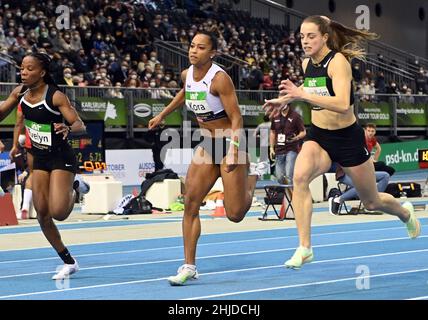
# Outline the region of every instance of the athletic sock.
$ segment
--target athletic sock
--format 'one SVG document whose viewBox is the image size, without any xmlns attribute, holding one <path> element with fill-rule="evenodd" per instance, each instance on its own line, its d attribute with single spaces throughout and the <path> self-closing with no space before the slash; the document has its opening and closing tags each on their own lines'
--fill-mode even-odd
<svg viewBox="0 0 428 320">
<path fill-rule="evenodd" d="M 69 252 L 67 248 L 66 247 L 63 251 L 58 253 L 59 257 L 62 259 L 65 264 L 74 264 L 75 262 L 75 261 Z"/>
<path fill-rule="evenodd" d="M 22 208 L 23 209 L 29 210 L 31 204 L 32 198 L 32 190 L 30 189 L 24 189 L 23 203 Z"/>
</svg>

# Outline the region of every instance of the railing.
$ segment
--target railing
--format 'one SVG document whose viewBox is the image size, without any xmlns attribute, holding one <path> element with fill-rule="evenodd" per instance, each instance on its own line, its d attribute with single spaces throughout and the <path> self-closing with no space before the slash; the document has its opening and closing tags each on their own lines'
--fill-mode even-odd
<svg viewBox="0 0 428 320">
<path fill-rule="evenodd" d="M 104 120 L 107 132 L 117 131 L 126 132 L 127 138 L 133 138 L 136 131 L 145 131 L 149 120 L 163 110 L 166 105 L 170 102 L 179 89 L 147 88 L 148 89 L 134 88 L 94 87 L 74 87 L 62 86 L 62 89 L 70 99 L 84 120 Z M 394 136 L 398 136 L 401 132 L 410 131 L 417 135 L 428 135 L 428 95 L 399 95 L 377 94 L 371 95 L 355 94 L 354 112 L 360 124 L 365 124 L 371 121 L 377 125 L 379 131 L 388 132 Z M 236 90 L 245 128 L 253 128 L 263 121 L 264 112 L 261 107 L 265 99 L 270 99 L 278 96 L 278 91 L 264 91 Z M 184 120 L 191 120 L 195 117 L 183 107 L 166 118 L 167 125 L 181 128 Z M 310 125 L 311 107 L 305 102 L 294 102 L 293 106 L 302 116 L 306 125 Z M 4 101 L 17 84 L 0 83 L 0 100 Z M 15 123 L 14 112 L 0 124 L 0 130 L 10 131 Z"/>
<path fill-rule="evenodd" d="M 428 70 L 428 59 L 406 52 L 386 44 L 380 41 L 368 41 L 366 49 L 368 53 L 368 58 L 365 64 L 370 70 L 375 71 L 381 70 L 385 72 L 386 80 L 393 80 L 401 83 L 405 82 L 414 89 L 416 85 L 414 78 L 421 66 Z M 261 11 L 265 13 L 265 17 L 273 24 L 279 24 L 287 26 L 290 31 L 297 30 L 307 15 L 301 12 L 289 8 L 277 1 L 265 0 L 253 0 L 234 6 L 239 9 L 247 9 L 252 16 L 261 17 Z M 282 21 L 274 21 L 278 17 L 277 12 L 272 13 L 271 9 L 277 11 L 279 10 L 284 13 Z M 377 60 L 377 54 L 384 55 L 385 64 Z M 262 4 L 266 6 L 268 10 L 260 10 L 260 6 L 255 4 Z M 392 62 L 398 65 L 398 68 L 391 66 Z M 414 63 L 416 60 L 420 63 L 417 65 Z"/>
<path fill-rule="evenodd" d="M 0 53 L 0 82 L 15 82 L 16 80 L 17 71 L 18 67 L 16 63 L 12 57 L 6 54 L 2 53 Z"/>
</svg>

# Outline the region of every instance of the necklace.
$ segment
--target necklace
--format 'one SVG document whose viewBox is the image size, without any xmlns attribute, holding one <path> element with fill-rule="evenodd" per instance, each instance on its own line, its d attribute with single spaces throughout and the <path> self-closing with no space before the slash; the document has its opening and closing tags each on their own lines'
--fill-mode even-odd
<svg viewBox="0 0 428 320">
<path fill-rule="evenodd" d="M 325 54 L 323 58 L 318 62 L 320 63 L 315 63 L 311 57 L 311 59 L 313 66 L 318 67 L 322 66 L 322 62 L 326 57 L 332 50 L 329 50 L 327 54 Z"/>
</svg>

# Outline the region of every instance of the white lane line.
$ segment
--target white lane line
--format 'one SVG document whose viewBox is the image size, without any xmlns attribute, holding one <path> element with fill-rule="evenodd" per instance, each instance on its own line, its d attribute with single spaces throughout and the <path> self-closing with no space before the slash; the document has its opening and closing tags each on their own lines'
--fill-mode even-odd
<svg viewBox="0 0 428 320">
<path fill-rule="evenodd" d="M 108 241 L 91 242 L 87 243 L 75 244 L 69 245 L 74 247 L 81 246 L 85 246 L 99 244 L 118 243 L 123 242 L 142 241 L 153 240 L 166 239 L 181 238 L 181 236 L 174 235 L 176 236 L 165 236 L 146 238 L 139 238 Z M 342 223 L 338 223 L 330 225 L 312 225 L 312 228 L 325 228 L 337 226 L 352 226 L 356 224 L 364 225 L 367 224 L 375 224 L 389 222 L 398 222 L 395 220 L 386 220 L 382 221 L 376 221 L 356 222 L 352 223 L 346 222 Z M 295 226 L 284 226 L 284 228 L 274 228 L 276 229 L 269 228 L 263 229 L 245 230 L 241 230 L 231 231 L 235 234 L 254 232 L 260 232 L 276 230 L 283 230 L 294 229 L 295 231 Z M 20 251 L 40 249 L 49 249 L 51 248 L 50 244 L 45 246 L 24 248 L 14 249 L 0 249 L 0 252 Z M 205 233 L 204 236 L 213 235 L 230 234 L 230 231 L 226 231 L 224 232 L 219 232 Z M 358 231 L 382 230 L 382 229 L 363 229 Z M 404 227 L 394 227 L 391 229 L 399 229 Z M 348 231 L 344 231 L 343 233 L 350 232 L 355 232 L 355 230 Z M 420 220 L 427 219 L 426 217 L 421 217 Z M 0 234 L 0 238 L 3 235 L 10 235 L 8 234 Z M 428 224 L 420 224 L 424 226 Z M 383 228 L 388 229 L 390 228 Z"/>
<path fill-rule="evenodd" d="M 177 259 L 173 259 L 152 261 L 131 263 L 110 265 L 99 266 L 83 268 L 80 268 L 80 270 L 92 270 L 112 268 L 120 268 L 132 266 L 153 264 L 174 262 L 178 262 L 182 261 L 182 257 Z M 296 247 L 290 247 L 292 248 L 275 249 L 247 252 L 216 255 L 212 255 L 208 256 L 198 257 L 198 260 L 207 259 L 230 257 L 243 256 L 259 254 L 278 252 L 285 251 L 294 251 Z M 382 239 L 361 241 L 340 243 L 328 244 L 313 246 L 313 248 L 335 247 L 336 246 L 348 245 L 366 243 L 371 243 L 409 239 L 407 238 L 391 238 L 387 239 Z M 12 275 L 0 276 L 0 279 L 7 279 L 20 277 L 31 276 L 46 274 L 52 274 L 57 271 L 45 271 L 43 272 L 30 273 L 22 274 L 16 274 Z M 328 262 L 333 261 L 337 261 L 335 258 L 330 260 L 325 260 Z M 387 253 L 384 255 L 391 255 L 391 253 Z M 321 263 L 319 261 L 312 263 Z M 419 252 L 417 249 L 415 252 Z M 378 255 L 382 256 L 383 254 Z M 425 249 L 421 250 L 424 251 Z"/>
<path fill-rule="evenodd" d="M 184 247 L 181 245 L 177 246 L 162 247 L 141 249 L 121 251 L 111 252 L 93 253 L 77 255 L 73 255 L 77 258 L 83 257 L 100 256 L 110 255 L 123 254 L 145 252 L 162 250 L 177 249 L 181 249 Z M 204 246 L 219 245 L 242 243 L 265 241 L 282 240 L 286 239 L 297 238 L 297 234 L 292 236 L 269 237 L 241 240 L 236 240 L 217 242 L 206 243 L 202 243 L 198 244 L 198 247 Z M 358 233 L 365 232 L 376 232 L 381 231 L 403 229 L 403 227 L 390 227 L 390 228 L 364 229 L 359 230 L 343 231 L 323 233 L 316 233 L 312 234 L 312 237 L 335 235 L 346 234 Z M 40 258 L 31 259 L 15 260 L 0 261 L 0 265 L 3 264 L 19 263 L 24 262 L 32 262 L 39 261 L 56 260 L 59 258 L 55 256 L 54 257 Z"/>
<path fill-rule="evenodd" d="M 423 296 L 419 297 L 405 299 L 408 300 L 428 300 L 428 296 Z"/>
<path fill-rule="evenodd" d="M 181 300 L 195 300 L 215 298 L 251 293 L 271 291 L 285 289 L 303 287 L 307 286 L 328 284 L 349 281 L 359 279 L 365 279 L 382 277 L 413 273 L 424 272 L 428 271 L 428 267 L 424 269 L 418 269 L 405 271 L 395 272 L 366 276 L 359 276 L 347 278 L 335 279 L 331 280 L 314 282 L 291 285 L 272 287 L 251 290 L 231 292 L 227 293 L 211 295 L 195 297 L 187 298 Z"/>
<path fill-rule="evenodd" d="M 0 296 L 0 299 L 4 299 L 38 295 L 44 294 L 59 293 L 70 291 L 82 290 L 116 286 L 134 284 L 152 282 L 167 280 L 167 277 L 160 277 L 162 278 L 157 278 L 122 282 L 80 287 L 57 290 L 42 291 Z M 364 278 L 360 276 L 357 277 L 316 282 L 287 286 L 275 287 L 245 291 L 220 294 L 223 296 L 245 293 L 266 291 L 310 285 L 317 284 L 323 284 Z M 322 263 L 326 262 L 364 259 L 365 258 L 373 258 L 383 256 L 406 254 L 418 253 L 422 251 L 428 251 L 428 249 L 423 250 L 407 251 L 384 254 L 369 255 L 343 258 L 318 261 L 316 263 Z M 283 264 L 279 265 L 276 265 L 260 267 L 240 269 L 219 271 L 199 274 L 202 276 L 219 275 L 233 273 L 279 268 L 284 268 Z M 412 270 L 408 271 L 382 274 L 369 277 L 375 277 L 399 274 L 428 271 L 428 267 L 427 269 Z M 201 299 L 214 297 L 216 296 L 205 296 L 207 297 L 188 298 L 191 299 Z"/>
</svg>

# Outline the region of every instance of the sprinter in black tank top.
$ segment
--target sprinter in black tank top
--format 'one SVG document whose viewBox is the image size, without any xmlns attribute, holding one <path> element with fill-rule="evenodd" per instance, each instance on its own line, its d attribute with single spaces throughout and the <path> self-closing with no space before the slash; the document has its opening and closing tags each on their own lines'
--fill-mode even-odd
<svg viewBox="0 0 428 320">
<path fill-rule="evenodd" d="M 53 276 L 54 280 L 63 279 L 78 270 L 78 265 L 62 242 L 59 232 L 52 219 L 64 221 L 72 211 L 76 197 L 76 190 L 83 192 L 89 192 L 89 186 L 79 179 L 75 180 L 76 169 L 76 158 L 66 139 L 69 132 L 77 133 L 86 131 L 84 124 L 66 96 L 57 87 L 48 72 L 51 57 L 42 53 L 33 53 L 24 58 L 21 67 L 21 78 L 23 84 L 14 89 L 7 99 L 0 107 L 0 122 L 20 103 L 25 124 L 30 136 L 32 144 L 31 152 L 34 156 L 33 165 L 33 200 L 39 222 L 42 230 L 47 239 L 64 262 L 64 266 Z"/>
<path fill-rule="evenodd" d="M 282 105 L 297 100 L 307 101 L 312 107 L 311 118 L 312 125 L 303 147 L 296 160 L 294 176 L 293 206 L 299 235 L 300 245 L 291 259 L 285 262 L 286 267 L 299 269 L 304 263 L 313 261 L 313 252 L 311 246 L 310 232 L 312 212 L 312 199 L 309 187 L 310 182 L 330 169 L 332 162 L 338 162 L 343 168 L 346 174 L 350 176 L 366 209 L 380 211 L 399 217 L 405 224 L 410 238 L 416 238 L 420 233 L 420 224 L 415 216 L 412 204 L 407 202 L 401 206 L 399 202 L 389 194 L 377 192 L 373 162 L 366 147 L 363 129 L 357 124 L 353 109 L 352 76 L 350 62 L 354 57 L 363 58 L 364 54 L 360 41 L 377 38 L 376 34 L 348 28 L 324 16 L 310 16 L 303 21 L 300 32 L 302 46 L 307 57 L 303 62 L 302 66 L 305 73 L 305 83 L 300 87 L 296 87 L 290 80 L 281 81 L 279 98 L 266 101 L 264 108 L 272 116 L 279 112 Z"/>
</svg>

